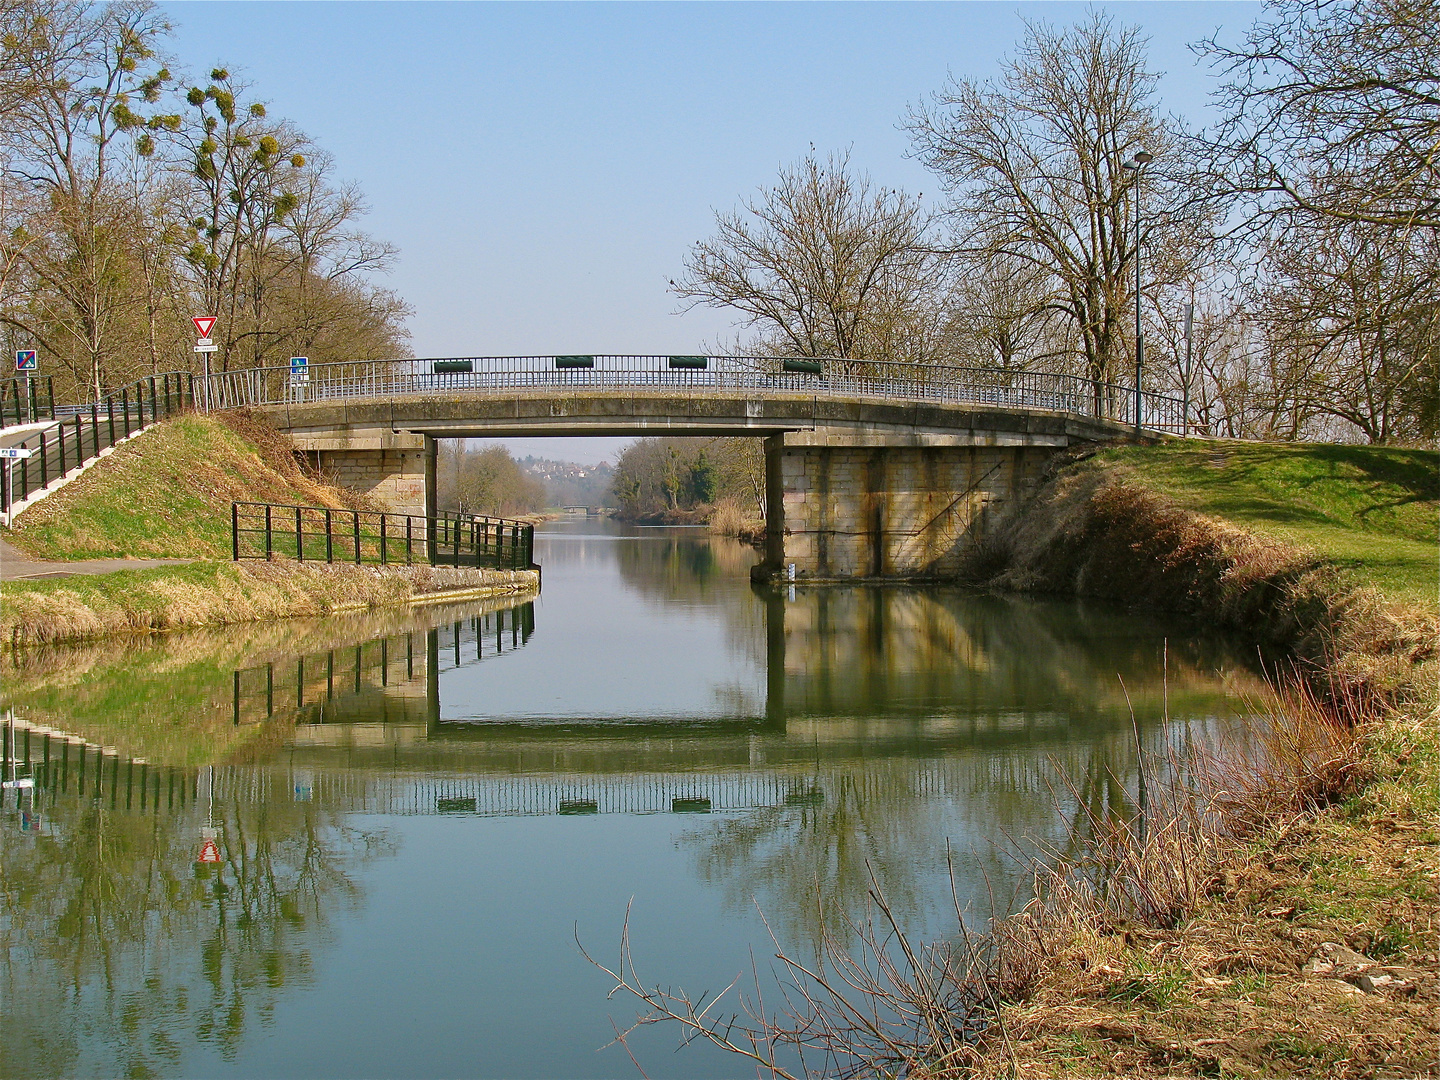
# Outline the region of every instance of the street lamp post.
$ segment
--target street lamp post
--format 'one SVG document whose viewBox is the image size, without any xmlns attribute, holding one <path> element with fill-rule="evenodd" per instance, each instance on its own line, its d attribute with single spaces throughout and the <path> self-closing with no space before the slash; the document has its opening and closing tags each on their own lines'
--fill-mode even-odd
<svg viewBox="0 0 1440 1080">
<path fill-rule="evenodd" d="M 1141 416 L 1142 394 L 1141 384 L 1144 359 L 1144 340 L 1141 321 L 1141 270 L 1140 247 L 1140 178 L 1146 165 L 1154 160 L 1154 155 L 1143 149 L 1135 151 L 1134 157 L 1122 163 L 1122 168 L 1135 172 L 1135 182 L 1132 196 L 1135 210 L 1135 341 L 1134 426 L 1136 440 L 1141 436 Z"/>
</svg>

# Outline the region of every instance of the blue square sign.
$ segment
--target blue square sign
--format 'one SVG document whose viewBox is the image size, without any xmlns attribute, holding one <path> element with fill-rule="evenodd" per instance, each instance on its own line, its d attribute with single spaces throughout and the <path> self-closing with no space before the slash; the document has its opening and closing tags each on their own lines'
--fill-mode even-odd
<svg viewBox="0 0 1440 1080">
<path fill-rule="evenodd" d="M 17 350 L 15 354 L 15 370 L 25 372 L 38 370 L 38 359 L 36 350 Z"/>
</svg>

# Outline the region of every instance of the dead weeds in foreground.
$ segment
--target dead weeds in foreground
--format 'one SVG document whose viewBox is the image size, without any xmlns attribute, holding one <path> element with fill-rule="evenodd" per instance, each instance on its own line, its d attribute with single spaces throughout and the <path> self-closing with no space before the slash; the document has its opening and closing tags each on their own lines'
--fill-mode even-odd
<svg viewBox="0 0 1440 1080">
<path fill-rule="evenodd" d="M 1380 719 L 1355 695 L 1338 708 L 1292 683 L 1253 742 L 1208 752 L 1194 774 L 1202 782 L 1164 785 L 1166 794 L 1148 815 L 1148 834 L 1137 823 L 1096 823 L 1082 860 L 1038 872 L 1038 900 L 994 931 L 1013 971 L 1003 1010 L 1009 1041 L 974 1068 L 934 1076 L 1419 1076 L 1435 1074 L 1436 1006 L 1434 718 Z M 1323 962 L 1337 948 L 1353 952 L 1347 966 Z M 1411 793 L 1405 800 L 1385 797 L 1397 789 Z"/>
</svg>

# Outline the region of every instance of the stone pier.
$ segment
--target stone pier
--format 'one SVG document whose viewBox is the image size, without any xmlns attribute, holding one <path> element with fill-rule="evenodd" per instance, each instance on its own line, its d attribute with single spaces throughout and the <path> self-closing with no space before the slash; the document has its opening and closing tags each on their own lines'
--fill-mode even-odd
<svg viewBox="0 0 1440 1080">
<path fill-rule="evenodd" d="M 1066 441 L 1016 432 L 991 435 L 859 435 L 819 431 L 779 433 L 766 441 L 768 526 L 767 557 L 756 576 L 787 576 L 793 563 L 796 580 L 920 579 L 953 577 L 1005 507 L 1034 487 L 1046 463 Z"/>
<path fill-rule="evenodd" d="M 296 448 L 304 453 L 328 482 L 371 497 L 390 512 L 418 516 L 428 516 L 434 513 L 436 441 L 427 435 L 405 431 L 356 429 L 352 432 L 318 435 L 299 435 L 292 437 Z"/>
</svg>

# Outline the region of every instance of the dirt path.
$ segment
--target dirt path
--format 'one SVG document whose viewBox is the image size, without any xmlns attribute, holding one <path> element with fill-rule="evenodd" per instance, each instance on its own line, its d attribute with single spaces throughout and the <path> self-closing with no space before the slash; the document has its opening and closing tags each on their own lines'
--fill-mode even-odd
<svg viewBox="0 0 1440 1080">
<path fill-rule="evenodd" d="M 69 562 L 36 561 L 0 539 L 0 580 L 50 579 L 78 575 L 104 574 L 120 570 L 141 569 L 160 566 L 186 564 L 195 560 L 181 559 L 102 559 Z"/>
</svg>

